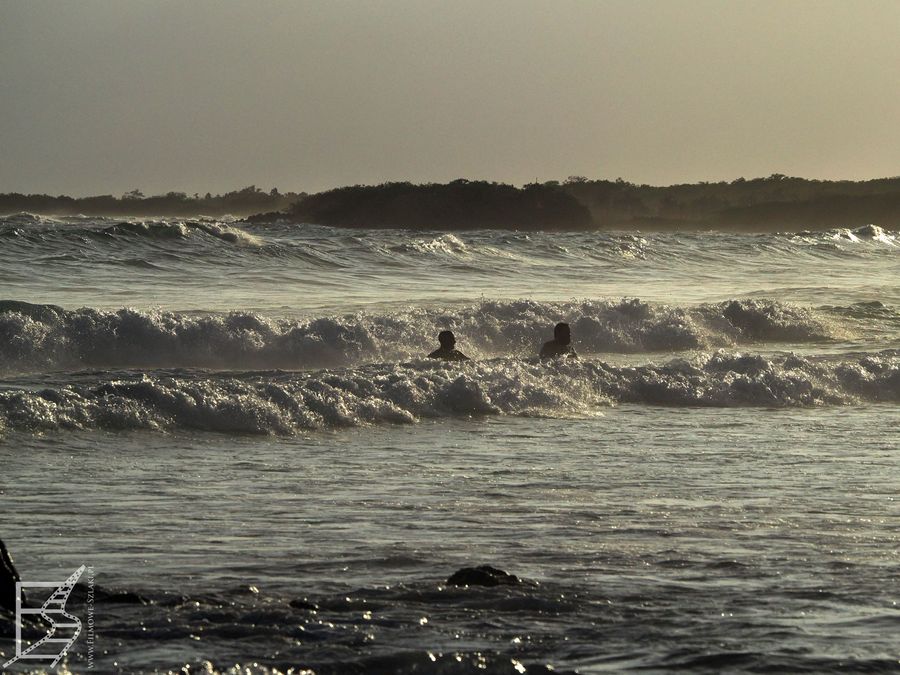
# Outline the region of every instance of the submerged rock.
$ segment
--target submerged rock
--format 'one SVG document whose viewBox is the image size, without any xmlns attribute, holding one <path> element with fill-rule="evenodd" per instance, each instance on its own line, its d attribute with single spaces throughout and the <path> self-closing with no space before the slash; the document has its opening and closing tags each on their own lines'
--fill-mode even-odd
<svg viewBox="0 0 900 675">
<path fill-rule="evenodd" d="M 87 602 L 91 592 L 93 593 L 92 602 L 99 603 L 134 604 L 145 605 L 152 604 L 152 600 L 145 596 L 129 590 L 109 589 L 96 585 L 92 587 L 83 582 L 79 582 L 74 587 L 70 595 L 71 600 L 77 604 L 83 604 Z"/>
<path fill-rule="evenodd" d="M 318 605 L 314 602 L 310 602 L 306 597 L 301 599 L 294 599 L 289 602 L 289 604 L 292 608 L 304 610 L 315 611 L 319 609 Z"/>
<path fill-rule="evenodd" d="M 514 575 L 488 565 L 483 565 L 476 567 L 468 567 L 460 569 L 448 578 L 446 582 L 448 585 L 463 586 L 483 586 L 492 587 L 502 585 L 518 585 L 522 582 L 518 577 Z"/>
</svg>

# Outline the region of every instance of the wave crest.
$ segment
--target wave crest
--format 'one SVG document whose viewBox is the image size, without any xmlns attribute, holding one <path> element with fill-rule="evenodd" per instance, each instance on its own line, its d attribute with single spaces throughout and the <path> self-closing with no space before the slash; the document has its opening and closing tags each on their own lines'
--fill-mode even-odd
<svg viewBox="0 0 900 675">
<path fill-rule="evenodd" d="M 35 305 L 14 301 L 0 301 L 0 363 L 6 372 L 93 367 L 195 367 L 233 369 L 303 369 L 409 359 L 429 352 L 438 330 L 455 330 L 462 350 L 482 358 L 510 355 L 529 356 L 535 354 L 540 344 L 550 336 L 554 322 L 569 321 L 578 350 L 587 353 L 630 353 L 719 348 L 754 342 L 811 342 L 832 340 L 839 332 L 824 315 L 813 310 L 768 300 L 738 300 L 688 307 L 657 305 L 634 299 L 567 302 L 486 301 L 476 305 L 452 308 L 412 308 L 384 314 L 361 313 L 300 320 L 279 320 L 248 312 L 200 315 L 129 309 L 106 311 L 89 308 L 70 310 L 51 305 Z"/>
<path fill-rule="evenodd" d="M 900 357 L 870 354 L 860 359 L 833 363 L 818 362 L 795 356 L 773 358 L 720 351 L 691 359 L 626 368 L 588 360 L 545 362 L 506 359 L 458 365 L 420 361 L 312 374 L 258 373 L 218 378 L 158 375 L 36 391 L 0 392 L 0 426 L 12 430 L 87 428 L 122 429 L 181 429 L 272 434 L 291 434 L 310 429 L 345 427 L 376 423 L 412 423 L 421 419 L 493 415 L 540 416 L 593 416 L 610 404 L 621 403 L 681 406 L 805 406 L 846 404 L 861 400 L 900 402 Z"/>
<path fill-rule="evenodd" d="M 100 231 L 103 235 L 115 237 L 120 236 L 130 236 L 154 239 L 181 239 L 189 237 L 194 233 L 204 233 L 217 239 L 234 244 L 256 247 L 263 246 L 262 242 L 258 237 L 232 225 L 213 221 L 123 221 L 104 228 Z"/>
</svg>

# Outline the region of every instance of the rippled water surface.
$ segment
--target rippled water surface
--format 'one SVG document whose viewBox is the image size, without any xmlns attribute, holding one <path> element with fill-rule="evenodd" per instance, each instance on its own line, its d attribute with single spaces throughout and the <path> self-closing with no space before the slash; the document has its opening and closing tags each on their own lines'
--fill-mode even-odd
<svg viewBox="0 0 900 675">
<path fill-rule="evenodd" d="M 900 302 L 896 282 L 880 272 L 896 271 L 897 235 L 876 227 L 801 234 L 645 233 L 524 233 L 512 232 L 412 233 L 401 230 L 342 230 L 312 225 L 253 225 L 214 221 L 119 221 L 112 219 L 69 218 L 60 220 L 24 215 L 4 217 L 0 227 L 7 298 L 77 307 L 117 308 L 128 305 L 183 310 L 251 310 L 291 314 L 386 303 L 471 302 L 480 298 L 562 300 L 577 297 L 638 297 L 650 301 L 705 302 L 734 297 L 759 296 L 809 303 L 861 301 Z"/>
<path fill-rule="evenodd" d="M 6 515 L 1 533 L 24 579 L 61 579 L 83 563 L 96 573 L 94 666 L 100 672 L 228 670 L 237 663 L 255 673 L 308 668 L 318 673 L 467 672 L 896 672 L 900 665 L 900 496 L 900 301 L 897 236 L 876 228 L 771 235 L 699 233 L 414 233 L 196 221 L 52 219 L 21 215 L 0 218 L 0 494 Z M 523 579 L 517 586 L 455 588 L 445 579 L 462 566 L 491 564 Z M 571 323 L 578 361 L 540 362 L 533 355 L 560 319 Z M 444 364 L 423 359 L 438 330 L 452 328 L 472 363 Z M 88 668 L 87 640 L 81 639 L 64 662 L 75 673 Z M 0 654 L 14 655 L 12 621 L 0 611 Z M 84 616 L 84 593 L 78 588 L 69 603 Z"/>
</svg>

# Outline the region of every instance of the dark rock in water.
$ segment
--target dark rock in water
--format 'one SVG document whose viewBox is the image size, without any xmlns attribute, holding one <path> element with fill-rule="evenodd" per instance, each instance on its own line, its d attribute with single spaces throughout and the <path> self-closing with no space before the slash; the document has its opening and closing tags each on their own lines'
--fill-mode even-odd
<svg viewBox="0 0 900 675">
<path fill-rule="evenodd" d="M 254 224 L 263 224 L 276 223 L 280 221 L 283 221 L 289 218 L 289 214 L 283 211 L 271 211 L 273 212 L 258 213 L 246 217 L 240 222 L 244 222 Z"/>
<path fill-rule="evenodd" d="M 297 599 L 291 600 L 289 604 L 292 608 L 304 610 L 308 610 L 313 611 L 318 610 L 318 605 L 305 599 Z"/>
<path fill-rule="evenodd" d="M 165 607 L 175 607 L 186 604 L 192 600 L 189 596 L 181 594 L 168 594 L 156 600 L 156 604 Z"/>
<path fill-rule="evenodd" d="M 11 612 L 15 612 L 16 600 L 16 582 L 20 581 L 19 575 L 8 552 L 4 543 L 0 539 L 0 608 L 4 608 Z M 24 592 L 22 595 L 22 604 L 25 604 Z"/>
<path fill-rule="evenodd" d="M 148 598 L 132 591 L 125 590 L 107 589 L 96 584 L 93 589 L 93 595 L 92 602 L 99 603 L 134 604 L 147 605 L 153 602 Z M 70 595 L 71 601 L 77 604 L 82 604 L 87 602 L 90 589 L 88 585 L 83 582 L 79 582 L 74 587 Z"/>
<path fill-rule="evenodd" d="M 146 605 L 152 603 L 149 599 L 137 593 L 122 590 L 106 591 L 100 588 L 97 594 L 97 601 L 124 604 L 137 604 Z"/>
<path fill-rule="evenodd" d="M 492 587 L 502 585 L 518 585 L 522 581 L 516 576 L 491 566 L 483 565 L 484 566 L 462 568 L 449 577 L 446 582 L 448 585 L 463 586 L 483 586 Z"/>
</svg>

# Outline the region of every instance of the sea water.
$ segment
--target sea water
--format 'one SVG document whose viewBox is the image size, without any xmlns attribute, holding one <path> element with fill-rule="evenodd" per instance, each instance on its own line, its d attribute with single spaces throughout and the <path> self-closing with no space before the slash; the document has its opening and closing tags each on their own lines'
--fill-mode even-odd
<svg viewBox="0 0 900 675">
<path fill-rule="evenodd" d="M 73 672 L 204 671 L 427 672 L 896 672 L 900 667 L 900 460 L 897 429 L 900 425 L 900 237 L 877 227 L 785 233 L 435 232 L 336 229 L 314 225 L 249 225 L 231 220 L 122 220 L 80 217 L 55 219 L 22 214 L 0 218 L 0 490 L 4 539 L 24 580 L 62 580 L 83 563 L 94 571 L 93 642 L 77 640 L 61 664 Z M 456 588 L 445 581 L 456 569 L 490 563 L 523 579 L 518 586 Z M 541 362 L 534 357 L 558 320 L 570 323 L 579 360 Z M 451 329 L 472 362 L 451 364 L 424 359 L 440 330 Z M 13 621 L 0 617 L 0 654 L 15 655 Z M 70 597 L 70 611 L 85 616 L 84 584 Z"/>
</svg>

